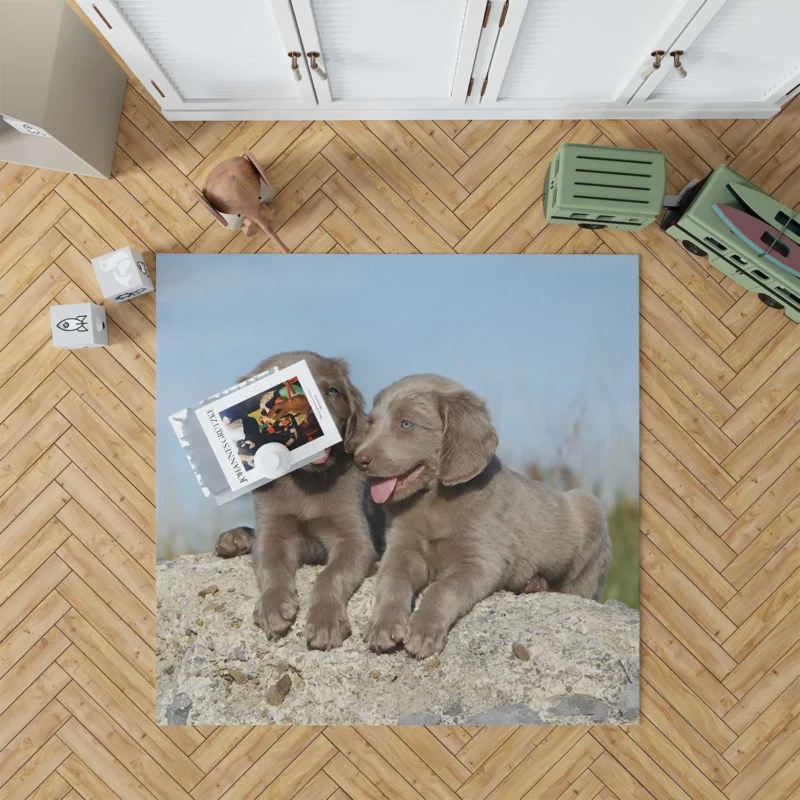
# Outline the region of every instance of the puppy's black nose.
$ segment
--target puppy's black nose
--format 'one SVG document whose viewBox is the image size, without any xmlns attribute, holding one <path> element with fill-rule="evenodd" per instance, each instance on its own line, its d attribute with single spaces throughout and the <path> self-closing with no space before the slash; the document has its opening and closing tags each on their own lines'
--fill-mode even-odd
<svg viewBox="0 0 800 800">
<path fill-rule="evenodd" d="M 355 460 L 358 465 L 363 468 L 368 467 L 372 460 L 372 456 L 367 452 L 361 452 L 355 454 Z"/>
</svg>

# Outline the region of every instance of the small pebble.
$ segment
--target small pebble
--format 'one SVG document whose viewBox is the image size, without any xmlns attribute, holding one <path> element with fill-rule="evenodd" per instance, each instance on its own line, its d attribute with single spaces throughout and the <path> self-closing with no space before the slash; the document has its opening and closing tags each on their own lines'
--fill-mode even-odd
<svg viewBox="0 0 800 800">
<path fill-rule="evenodd" d="M 526 647 L 521 644 L 517 642 L 512 645 L 512 652 L 518 659 L 522 661 L 526 661 L 530 660 L 530 654 Z"/>
<path fill-rule="evenodd" d="M 369 673 L 369 674 L 371 678 L 376 679 L 376 680 L 381 678 L 381 674 L 379 671 L 373 670 Z"/>
<path fill-rule="evenodd" d="M 229 672 L 230 677 L 237 683 L 240 684 L 246 683 L 248 679 L 246 674 L 240 670 L 234 669 L 230 669 Z"/>
<path fill-rule="evenodd" d="M 290 676 L 286 673 L 275 684 L 270 687 L 267 693 L 266 701 L 269 705 L 276 706 L 281 705 L 290 691 L 292 685 Z"/>
<path fill-rule="evenodd" d="M 208 595 L 212 595 L 212 596 L 217 594 L 219 590 L 215 584 L 210 586 L 206 587 L 199 591 L 198 594 L 200 597 L 204 598 Z"/>
</svg>

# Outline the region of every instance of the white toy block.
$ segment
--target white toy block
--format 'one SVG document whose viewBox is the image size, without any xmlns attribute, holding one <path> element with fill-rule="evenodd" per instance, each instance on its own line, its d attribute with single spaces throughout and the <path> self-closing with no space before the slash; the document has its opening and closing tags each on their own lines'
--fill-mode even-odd
<svg viewBox="0 0 800 800">
<path fill-rule="evenodd" d="M 56 348 L 72 349 L 107 346 L 108 338 L 105 308 L 89 302 L 67 305 L 56 305 L 50 307 L 53 344 Z"/>
<path fill-rule="evenodd" d="M 139 252 L 129 246 L 119 250 L 97 257 L 92 262 L 99 285 L 105 299 L 121 302 L 154 290 L 154 286 L 144 259 Z"/>
</svg>

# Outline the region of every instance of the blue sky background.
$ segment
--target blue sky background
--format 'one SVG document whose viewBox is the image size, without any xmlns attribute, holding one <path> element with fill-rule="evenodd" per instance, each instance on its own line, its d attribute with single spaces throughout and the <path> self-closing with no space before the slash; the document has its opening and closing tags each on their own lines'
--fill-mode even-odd
<svg viewBox="0 0 800 800">
<path fill-rule="evenodd" d="M 157 256 L 158 369 L 157 374 L 158 553 L 164 557 L 211 550 L 217 534 L 233 526 L 252 523 L 252 499 L 245 496 L 221 507 L 203 497 L 168 421 L 168 415 L 232 384 L 262 359 L 279 351 L 307 349 L 349 360 L 352 379 L 366 396 L 368 409 L 376 392 L 406 374 L 434 371 L 459 381 L 486 399 L 499 435 L 499 454 L 512 468 L 566 461 L 582 475 L 586 489 L 598 488 L 606 499 L 618 492 L 638 496 L 639 344 L 637 256 L 520 256 L 193 255 L 170 254 Z"/>
</svg>

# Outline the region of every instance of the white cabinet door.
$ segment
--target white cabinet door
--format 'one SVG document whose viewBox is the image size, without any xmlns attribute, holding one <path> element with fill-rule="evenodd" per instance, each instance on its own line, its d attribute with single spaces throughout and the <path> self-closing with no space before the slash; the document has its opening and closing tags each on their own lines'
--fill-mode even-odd
<svg viewBox="0 0 800 800">
<path fill-rule="evenodd" d="M 800 79 L 800 0 L 712 0 L 670 46 L 669 50 L 684 50 L 681 61 L 687 75 L 681 79 L 668 62 L 637 92 L 632 105 L 645 103 L 665 108 L 671 105 L 696 109 L 699 114 L 715 104 L 730 104 L 755 102 L 782 103 L 797 90 Z"/>
<path fill-rule="evenodd" d="M 652 52 L 663 42 L 672 40 L 691 18 L 703 0 L 545 0 L 510 0 L 505 24 L 499 33 L 481 104 L 512 108 L 525 107 L 535 113 L 535 109 L 601 109 L 617 104 L 624 105 L 641 82 L 640 75 Z"/>
<path fill-rule="evenodd" d="M 216 111 L 316 107 L 316 101 L 304 60 L 299 58 L 298 71 L 291 70 L 290 52 L 300 52 L 301 48 L 289 0 L 150 0 L 77 0 L 85 12 L 164 109 L 186 111 L 197 108 L 212 112 Z"/>
<path fill-rule="evenodd" d="M 291 0 L 307 60 L 318 52 L 317 63 L 328 79 L 313 73 L 312 80 L 320 106 L 370 109 L 440 107 L 464 103 L 487 0 Z"/>
</svg>

